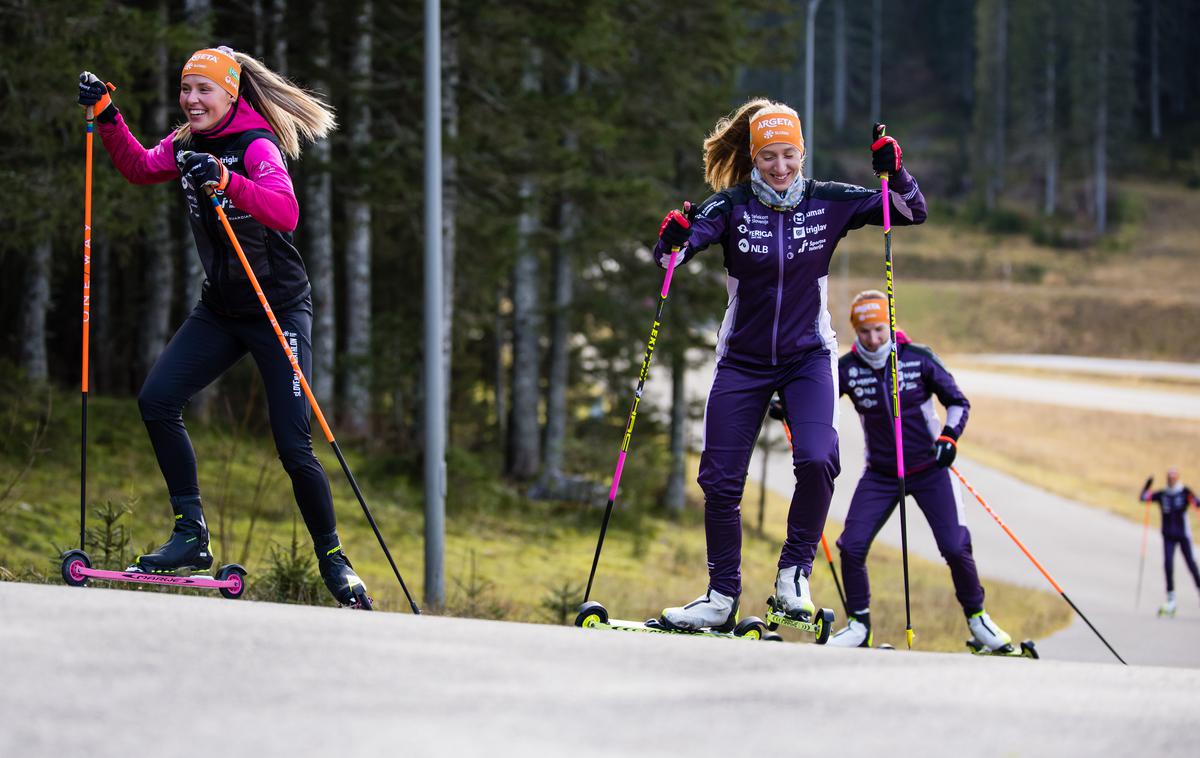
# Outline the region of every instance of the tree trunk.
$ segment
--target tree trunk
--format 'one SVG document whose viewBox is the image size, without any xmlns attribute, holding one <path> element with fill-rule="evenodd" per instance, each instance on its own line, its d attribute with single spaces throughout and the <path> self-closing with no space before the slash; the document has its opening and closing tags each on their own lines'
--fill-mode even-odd
<svg viewBox="0 0 1200 758">
<path fill-rule="evenodd" d="M 1056 212 L 1058 162 L 1056 126 L 1057 50 L 1054 20 L 1052 15 L 1048 32 L 1045 68 L 1044 123 L 1045 133 L 1044 200 L 1043 215 L 1050 216 Z"/>
<path fill-rule="evenodd" d="M 372 323 L 371 297 L 372 211 L 364 188 L 360 187 L 351 194 L 346 206 L 347 222 L 349 226 L 346 250 L 346 362 L 343 385 L 345 391 L 346 413 L 343 425 L 352 435 L 362 436 L 368 433 L 370 408 L 369 369 Z M 357 35 L 349 69 L 353 80 L 348 111 L 351 121 L 350 146 L 354 161 L 361 172 L 365 172 L 368 164 L 367 151 L 370 147 L 371 115 L 369 96 L 372 64 L 372 0 L 364 0 L 357 21 Z"/>
<path fill-rule="evenodd" d="M 1097 234 L 1104 234 L 1107 230 L 1107 151 L 1108 125 L 1108 63 L 1109 56 L 1108 13 L 1107 0 L 1100 0 L 1099 7 L 1096 42 L 1097 85 L 1095 89 L 1095 133 L 1093 145 L 1094 151 L 1094 208 L 1095 230 Z"/>
<path fill-rule="evenodd" d="M 275 72 L 286 76 L 288 68 L 287 64 L 288 46 L 287 28 L 285 21 L 287 10 L 286 0 L 272 0 L 270 13 L 271 41 L 271 53 L 269 59 L 270 66 Z"/>
<path fill-rule="evenodd" d="M 1162 135 L 1160 100 L 1159 39 L 1159 0 L 1150 0 L 1150 48 L 1149 52 L 1150 62 L 1150 83 L 1149 88 L 1151 127 L 1151 135 L 1154 140 L 1160 140 Z"/>
<path fill-rule="evenodd" d="M 835 0 L 834 5 L 835 16 L 834 35 L 833 127 L 839 136 L 845 125 L 846 116 L 847 76 L 846 10 L 845 5 L 846 0 Z"/>
<path fill-rule="evenodd" d="M 497 285 L 496 302 L 493 325 L 494 339 L 493 347 L 494 357 L 493 369 L 494 409 L 496 416 L 497 439 L 506 441 L 508 425 L 508 382 L 507 361 L 510 338 L 508 323 L 508 315 L 505 311 L 506 294 L 502 285 Z"/>
<path fill-rule="evenodd" d="M 263 0 L 252 0 L 250 7 L 250 14 L 253 20 L 253 46 L 253 53 L 255 57 L 261 60 L 265 59 L 265 20 L 263 4 Z"/>
<path fill-rule="evenodd" d="M 526 480 L 536 476 L 540 467 L 539 392 L 540 358 L 539 267 L 535 236 L 538 229 L 537 190 L 533 172 L 534 155 L 530 150 L 526 155 L 525 174 L 518 180 L 518 194 L 521 206 L 517 227 L 516 257 L 512 274 L 513 320 L 513 376 L 511 417 L 509 427 L 509 475 L 519 480 Z M 531 47 L 529 61 L 522 80 L 522 89 L 529 97 L 538 91 L 541 72 L 541 51 Z"/>
<path fill-rule="evenodd" d="M 992 55 L 993 73 L 992 71 L 993 119 L 989 148 L 991 160 L 987 178 L 986 205 L 989 210 L 995 208 L 1000 195 L 1004 189 L 1005 145 L 1006 124 L 1008 0 L 998 0 L 994 28 L 995 34 Z"/>
<path fill-rule="evenodd" d="M 674 514 L 682 513 L 686 503 L 686 440 L 687 406 L 685 375 L 687 367 L 685 350 L 681 348 L 671 354 L 672 388 L 670 435 L 671 466 L 663 499 L 663 507 Z"/>
<path fill-rule="evenodd" d="M 578 233 L 579 212 L 572 198 L 572 189 L 568 188 L 562 195 L 558 210 L 560 234 L 553 264 L 553 305 L 547 395 L 544 461 L 541 478 L 549 483 L 561 477 L 568 417 L 568 401 L 567 394 L 570 358 L 570 327 L 574 277 L 572 253 Z M 578 91 L 580 72 L 578 63 L 571 63 L 563 91 L 567 99 L 572 99 Z M 568 128 L 563 139 L 567 155 L 574 154 L 579 148 L 578 132 L 573 128 Z"/>
<path fill-rule="evenodd" d="M 173 289 L 173 263 L 175 247 L 170 228 L 171 198 L 169 186 L 158 186 L 150 189 L 154 206 L 147 242 L 147 257 L 144 270 L 145 307 L 139 320 L 137 369 L 142 376 L 146 375 L 165 345 L 169 328 Z M 169 58 L 166 36 L 159 38 L 155 51 L 155 70 L 162 74 L 162 82 L 158 88 L 150 120 L 151 132 L 157 140 L 169 131 L 168 100 L 165 84 L 173 71 Z M 164 30 L 168 27 L 168 4 L 163 0 L 158 3 L 159 27 Z"/>
<path fill-rule="evenodd" d="M 322 139 L 310 146 L 305 157 L 306 196 L 304 241 L 307 245 L 309 274 L 312 290 L 314 314 L 312 340 L 312 376 L 308 378 L 318 402 L 324 408 L 330 407 L 334 392 L 334 362 L 336 347 L 336 307 L 332 222 L 331 214 L 332 198 L 330 163 L 330 145 L 328 139 Z M 310 7 L 312 23 L 311 50 L 313 69 L 318 75 L 311 80 L 311 88 L 318 93 L 328 93 L 328 86 L 323 77 L 330 64 L 329 31 L 325 3 L 319 0 Z"/>
<path fill-rule="evenodd" d="M 34 244 L 26 263 L 25 281 L 23 289 L 24 299 L 20 322 L 20 366 L 30 380 L 41 382 L 48 380 L 48 370 L 46 318 L 50 300 L 50 283 L 52 244 L 48 238 Z"/>
<path fill-rule="evenodd" d="M 458 43 L 460 35 L 458 9 L 454 0 L 447 0 L 442 5 L 443 20 L 442 33 L 442 89 L 441 96 L 444 148 L 442 160 L 443 195 L 442 202 L 443 316 L 442 338 L 443 342 L 443 381 L 446 388 L 444 395 L 448 438 L 452 431 L 451 420 L 453 332 L 455 300 L 456 219 L 458 195 L 457 140 L 459 133 L 459 112 L 457 98 L 460 76 Z"/>
<path fill-rule="evenodd" d="M 872 16 L 872 39 L 870 112 L 872 121 L 878 123 L 881 119 L 882 58 L 882 0 L 874 0 Z"/>
</svg>

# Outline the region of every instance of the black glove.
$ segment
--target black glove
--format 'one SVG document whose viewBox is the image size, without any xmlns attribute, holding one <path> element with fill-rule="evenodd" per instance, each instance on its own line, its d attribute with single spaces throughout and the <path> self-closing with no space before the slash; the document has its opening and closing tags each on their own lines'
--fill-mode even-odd
<svg viewBox="0 0 1200 758">
<path fill-rule="evenodd" d="M 85 107 L 93 107 L 94 118 L 105 123 L 111 123 L 115 120 L 118 110 L 111 100 L 109 93 L 116 90 L 115 85 L 103 82 L 91 72 L 85 71 L 79 75 L 79 86 L 78 103 Z"/>
<path fill-rule="evenodd" d="M 683 211 L 671 210 L 664 218 L 658 235 L 669 248 L 681 248 L 689 241 L 692 231 L 691 226 L 694 210 L 690 202 L 685 201 L 683 205 Z"/>
<path fill-rule="evenodd" d="M 786 413 L 782 401 L 777 398 L 772 398 L 769 404 L 767 412 L 769 417 L 776 420 L 782 421 L 786 419 Z"/>
<path fill-rule="evenodd" d="M 1143 487 L 1142 492 L 1143 493 L 1147 492 L 1151 489 L 1153 482 L 1154 477 L 1151 474 L 1147 479 Z"/>
<path fill-rule="evenodd" d="M 229 176 L 228 171 L 223 164 L 209 153 L 184 152 L 177 154 L 177 161 L 181 174 L 185 175 L 192 184 L 197 187 L 209 187 L 216 191 L 223 191 L 228 184 Z"/>
<path fill-rule="evenodd" d="M 899 172 L 902 166 L 902 149 L 893 138 L 885 136 L 886 124 L 875 124 L 873 129 L 872 160 L 873 170 L 877 176 L 885 172 L 892 176 Z"/>
<path fill-rule="evenodd" d="M 953 464 L 956 457 L 956 435 L 951 427 L 945 425 L 941 434 L 934 443 L 932 451 L 934 455 L 936 463 L 940 468 L 948 468 Z"/>
</svg>

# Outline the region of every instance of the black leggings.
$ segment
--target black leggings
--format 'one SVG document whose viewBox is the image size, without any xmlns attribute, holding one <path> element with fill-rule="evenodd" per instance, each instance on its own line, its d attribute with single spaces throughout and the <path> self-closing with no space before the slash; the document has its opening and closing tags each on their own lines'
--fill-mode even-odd
<svg viewBox="0 0 1200 758">
<path fill-rule="evenodd" d="M 271 426 L 280 460 L 291 479 L 295 498 L 311 535 L 327 534 L 336 528 L 329 479 L 312 450 L 309 403 L 267 317 L 237 319 L 219 315 L 201 301 L 177 331 L 149 373 L 137 400 L 171 497 L 200 495 L 196 456 L 182 418 L 182 409 L 195 394 L 210 384 L 249 352 L 255 361 L 264 380 Z M 312 308 L 310 298 L 282 313 L 276 311 L 276 317 L 307 379 L 311 376 L 311 346 Z"/>
<path fill-rule="evenodd" d="M 1174 555 L 1176 547 L 1178 547 L 1198 588 L 1200 588 L 1200 570 L 1197 565 L 1193 554 L 1191 536 L 1186 534 L 1181 537 L 1164 535 L 1164 555 L 1167 592 L 1174 591 Z"/>
</svg>

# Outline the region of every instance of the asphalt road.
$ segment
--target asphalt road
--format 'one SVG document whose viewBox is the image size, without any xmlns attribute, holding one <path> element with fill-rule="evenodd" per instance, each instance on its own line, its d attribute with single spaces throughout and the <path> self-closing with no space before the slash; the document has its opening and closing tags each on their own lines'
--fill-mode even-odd
<svg viewBox="0 0 1200 758">
<path fill-rule="evenodd" d="M 0 585 L 0 756 L 223 756 L 640 756 L 851 751 L 867 755 L 1052 755 L 1194 754 L 1190 736 L 1179 729 L 1200 682 L 1195 670 L 980 658 L 964 655 L 831 649 L 811 645 L 687 638 L 260 603 L 122 590 L 4 583 Z"/>
</svg>

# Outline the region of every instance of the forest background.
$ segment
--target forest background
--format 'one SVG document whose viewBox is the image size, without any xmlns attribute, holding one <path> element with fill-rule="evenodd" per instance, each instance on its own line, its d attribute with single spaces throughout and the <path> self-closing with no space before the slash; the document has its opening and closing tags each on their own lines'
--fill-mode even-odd
<svg viewBox="0 0 1200 758">
<path fill-rule="evenodd" d="M 942 352 L 1041 352 L 1196 361 L 1200 343 L 1180 338 L 1180 325 L 1200 323 L 1197 268 L 1190 229 L 1200 192 L 1200 74 L 1188 58 L 1200 7 L 1185 0 L 753 0 L 688 4 L 601 0 L 584 4 L 442 1 L 445 357 L 450 450 L 449 517 L 466 532 L 498 528 L 493 515 L 559 520 L 593 534 L 595 513 L 575 503 L 590 500 L 610 469 L 661 277 L 646 250 L 666 209 L 704 198 L 700 144 L 715 121 L 749 96 L 765 95 L 805 110 L 805 24 L 814 18 L 814 121 L 806 124 L 809 175 L 873 186 L 868 147 L 871 123 L 886 120 L 929 201 L 930 223 L 896 234 L 901 321 Z M 0 0 L 0 177 L 9 191 L 0 209 L 0 340 L 5 431 L 0 484 L 0 565 L 31 577 L 46 568 L 37 557 L 69 542 L 78 416 L 69 389 L 78 386 L 84 129 L 74 92 L 84 68 L 119 86 L 113 98 L 142 144 L 151 145 L 179 121 L 176 92 L 180 65 L 195 48 L 225 44 L 254 55 L 335 105 L 341 128 L 291 165 L 302 212 L 297 238 L 315 289 L 313 389 L 368 480 L 418 543 L 422 439 L 422 13 L 420 2 Z M 97 496 L 114 520 L 131 511 L 159 514 L 160 484 L 132 402 L 148 369 L 197 299 L 202 275 L 174 185 L 138 187 L 125 184 L 97 144 L 92 271 L 92 394 L 97 397 Z M 691 262 L 673 288 L 652 382 L 670 385 L 671 405 L 648 410 L 634 445 L 646 466 L 623 487 L 632 533 L 658 513 L 680 518 L 689 499 L 687 417 L 700 411 L 684 402 L 688 361 L 713 345 L 725 298 L 720 256 L 711 252 Z M 194 401 L 187 414 L 200 439 L 202 474 L 219 482 L 241 553 L 269 560 L 254 529 L 291 530 L 294 505 L 271 456 L 259 379 L 245 361 Z M 860 232 L 844 240 L 833 260 L 833 313 L 840 326 L 848 293 L 881 283 L 881 240 Z M 461 556 L 460 589 L 477 582 L 474 544 Z M 120 552 L 151 542 L 156 529 L 115 537 Z M 548 578 L 567 606 L 577 578 Z"/>
</svg>

